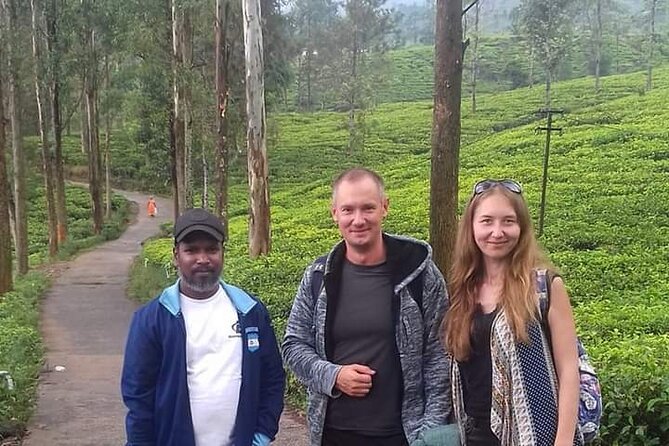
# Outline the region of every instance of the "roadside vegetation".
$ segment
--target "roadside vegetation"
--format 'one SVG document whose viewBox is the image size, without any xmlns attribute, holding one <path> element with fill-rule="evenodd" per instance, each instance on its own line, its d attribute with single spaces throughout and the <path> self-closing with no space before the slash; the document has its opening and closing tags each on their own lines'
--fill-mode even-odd
<svg viewBox="0 0 669 446">
<path fill-rule="evenodd" d="M 34 410 L 39 373 L 44 364 L 44 349 L 38 325 L 40 301 L 50 284 L 51 261 L 67 260 L 80 251 L 120 236 L 131 218 L 130 204 L 121 195 L 114 195 L 112 201 L 112 217 L 105 223 L 101 235 L 94 235 L 92 228 L 90 197 L 84 188 L 69 186 L 66 191 L 68 214 L 69 240 L 61 246 L 57 259 L 49 260 L 45 210 L 43 203 L 44 195 L 40 179 L 36 177 L 29 181 L 30 187 L 28 228 L 31 272 L 24 276 L 16 278 L 13 291 L 0 295 L 0 440 L 10 436 L 22 434 Z"/>
</svg>

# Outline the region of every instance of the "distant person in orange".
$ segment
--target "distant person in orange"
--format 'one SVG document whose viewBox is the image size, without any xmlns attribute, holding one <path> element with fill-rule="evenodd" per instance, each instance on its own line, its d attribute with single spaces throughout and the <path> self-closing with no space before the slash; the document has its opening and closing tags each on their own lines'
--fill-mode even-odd
<svg viewBox="0 0 669 446">
<path fill-rule="evenodd" d="M 153 196 L 150 196 L 147 203 L 147 213 L 149 217 L 154 217 L 156 216 L 158 211 L 156 202 Z"/>
</svg>

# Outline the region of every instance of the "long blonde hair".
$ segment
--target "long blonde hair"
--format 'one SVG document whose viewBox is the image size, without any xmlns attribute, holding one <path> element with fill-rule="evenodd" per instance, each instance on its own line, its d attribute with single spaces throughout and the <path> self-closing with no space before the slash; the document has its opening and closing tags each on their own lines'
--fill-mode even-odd
<svg viewBox="0 0 669 446">
<path fill-rule="evenodd" d="M 527 204 L 521 194 L 512 192 L 500 185 L 496 185 L 479 194 L 473 195 L 460 221 L 448 284 L 450 299 L 450 307 L 444 320 L 444 329 L 446 349 L 458 361 L 468 360 L 471 348 L 470 339 L 473 319 L 477 305 L 476 301 L 478 290 L 484 276 L 483 256 L 474 239 L 473 228 L 473 216 L 481 201 L 490 196 L 497 195 L 505 197 L 514 209 L 520 229 L 519 241 L 510 254 L 505 268 L 501 298 L 501 308 L 505 313 L 517 341 L 528 342 L 527 323 L 538 318 L 534 276 L 534 269 L 538 267 L 549 267 L 549 263 L 539 246 L 535 237 Z"/>
</svg>

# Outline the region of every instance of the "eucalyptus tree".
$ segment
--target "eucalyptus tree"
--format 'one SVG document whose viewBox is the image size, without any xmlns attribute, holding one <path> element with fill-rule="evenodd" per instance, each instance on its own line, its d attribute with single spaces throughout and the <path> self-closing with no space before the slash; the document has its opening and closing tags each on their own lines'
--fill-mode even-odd
<svg viewBox="0 0 669 446">
<path fill-rule="evenodd" d="M 230 16 L 230 0 L 216 0 L 215 20 L 214 24 L 215 56 L 215 87 L 216 97 L 215 114 L 216 118 L 215 187 L 215 213 L 221 219 L 227 238 L 228 226 L 228 182 L 229 160 L 228 128 L 229 120 L 230 91 L 229 74 L 230 47 L 227 43 L 228 20 Z"/>
<path fill-rule="evenodd" d="M 451 254 L 457 229 L 457 210 L 460 132 L 463 45 L 462 38 L 462 0 L 437 0 L 436 5 L 434 81 L 434 99 L 431 141 L 430 204 L 430 241 L 433 247 L 435 263 L 445 275 L 450 268 Z"/>
<path fill-rule="evenodd" d="M 58 240 L 56 207 L 54 193 L 54 182 L 53 161 L 49 139 L 49 125 L 48 112 L 50 108 L 48 104 L 49 97 L 46 84 L 46 73 L 48 65 L 43 49 L 44 45 L 44 37 L 46 33 L 43 25 L 44 21 L 43 6 L 36 0 L 30 0 L 32 32 L 31 33 L 33 60 L 35 95 L 38 117 L 39 132 L 42 160 L 42 173 L 45 189 L 45 196 L 47 215 L 48 244 L 50 257 L 55 257 L 58 250 Z"/>
<path fill-rule="evenodd" d="M 646 90 L 648 91 L 653 88 L 653 71 L 654 55 L 657 36 L 656 33 L 656 23 L 659 7 L 663 6 L 662 0 L 645 0 L 645 10 L 647 31 L 646 38 Z"/>
<path fill-rule="evenodd" d="M 65 50 L 63 43 L 64 26 L 63 21 L 65 7 L 64 0 L 47 0 L 47 5 L 45 9 L 46 25 L 46 48 L 48 60 L 47 75 L 49 98 L 49 103 L 51 107 L 50 120 L 51 131 L 54 139 L 53 161 L 55 198 L 57 234 L 57 240 L 60 245 L 67 239 L 67 208 L 65 194 L 64 169 L 63 163 L 62 146 L 61 97 L 62 74 L 63 76 L 62 61 Z"/>
<path fill-rule="evenodd" d="M 332 44 L 332 34 L 338 23 L 337 6 L 333 0 L 296 0 L 290 12 L 290 17 L 295 30 L 293 38 L 297 49 L 294 56 L 297 61 L 297 105 L 300 110 L 312 111 L 317 102 L 322 101 L 328 73 L 328 65 L 338 54 L 336 46 Z"/>
<path fill-rule="evenodd" d="M 190 27 L 190 9 L 178 0 L 171 0 L 172 58 L 172 97 L 173 101 L 172 122 L 172 132 L 174 143 L 174 175 L 173 179 L 176 183 L 176 194 L 173 198 L 175 203 L 175 212 L 180 215 L 189 207 L 187 202 L 186 159 L 186 134 L 187 120 L 186 91 L 185 72 L 187 68 L 187 50 Z"/>
<path fill-rule="evenodd" d="M 18 23 L 18 0 L 1 0 L 2 10 L 0 18 L 4 18 L 7 57 L 8 95 L 8 104 L 12 136 L 13 193 L 14 207 L 14 244 L 17 263 L 17 270 L 20 275 L 26 274 L 28 270 L 28 237 L 26 203 L 27 197 L 26 162 L 22 138 L 21 121 L 20 117 L 21 109 L 21 97 L 19 73 L 19 62 L 20 58 L 19 49 L 21 36 Z"/>
<path fill-rule="evenodd" d="M 3 46 L 0 44 L 0 295 L 12 289 L 13 285 L 12 262 L 12 250 L 10 228 L 9 206 L 11 201 L 9 198 L 10 192 L 7 174 L 7 167 L 5 153 L 6 132 L 5 130 L 6 124 L 4 112 L 4 86 L 5 84 L 3 74 L 4 62 Z M 4 24 L 0 21 L 0 42 L 5 38 Z M 0 11 L 5 11 L 0 3 Z"/>
<path fill-rule="evenodd" d="M 479 66 L 479 52 L 480 30 L 481 7 L 485 0 L 477 0 L 473 6 L 474 10 L 473 29 L 471 32 L 471 36 L 473 40 L 471 52 L 472 53 L 470 69 L 471 97 L 471 109 L 474 114 L 477 108 L 477 104 L 476 97 Z"/>
<path fill-rule="evenodd" d="M 373 100 L 373 92 L 381 81 L 385 66 L 384 55 L 388 48 L 386 36 L 394 27 L 390 10 L 385 7 L 385 0 L 346 0 L 343 6 L 343 16 L 338 25 L 333 43 L 338 46 L 341 54 L 337 71 L 341 76 L 339 81 L 341 97 L 348 112 L 348 123 L 349 135 L 348 148 L 349 154 L 355 148 L 361 145 L 361 130 L 356 120 L 356 110 L 363 110 L 369 106 Z"/>
<path fill-rule="evenodd" d="M 565 57 L 572 45 L 573 23 L 576 12 L 577 0 L 555 0 L 551 1 L 539 0 L 522 0 L 518 7 L 520 27 L 529 40 L 535 58 L 543 65 L 545 77 L 545 102 L 546 108 L 550 108 L 551 102 L 551 84 L 560 63 Z"/>
<path fill-rule="evenodd" d="M 601 87 L 600 75 L 601 73 L 601 65 L 603 41 L 603 3 L 607 0 L 595 0 L 595 13 L 593 31 L 593 44 L 595 60 L 595 90 L 599 91 Z"/>
<path fill-rule="evenodd" d="M 615 22 L 614 14 L 618 11 L 619 5 L 617 0 L 584 0 L 582 10 L 582 20 L 588 36 L 590 57 L 589 58 L 589 72 L 595 76 L 595 91 L 601 90 L 601 77 L 605 69 L 603 66 L 604 55 L 606 50 L 605 43 L 605 37 L 609 34 L 613 34 L 614 28 L 608 23 Z M 620 37 L 616 34 L 616 38 Z"/>
<path fill-rule="evenodd" d="M 248 175 L 250 208 L 249 213 L 249 255 L 254 258 L 269 253 L 271 249 L 270 205 L 269 188 L 269 169 L 266 142 L 266 122 L 264 80 L 263 39 L 261 24 L 260 0 L 242 0 L 246 71 L 247 150 L 248 164 Z"/>
<path fill-rule="evenodd" d="M 82 57 L 81 78 L 83 89 L 83 100 L 81 105 L 82 147 L 86 152 L 88 157 L 88 174 L 89 192 L 91 196 L 93 220 L 93 230 L 95 234 L 101 233 L 104 216 L 102 196 L 102 180 L 101 173 L 102 169 L 99 140 L 99 98 L 100 76 L 99 69 L 101 48 L 102 5 L 94 0 L 81 0 L 79 7 L 80 26 L 79 31 L 81 39 L 80 53 Z"/>
<path fill-rule="evenodd" d="M 434 2 L 429 0 L 424 0 L 413 3 L 402 3 L 393 6 L 393 12 L 399 35 L 399 40 L 402 44 L 409 45 L 430 45 L 434 44 L 434 28 L 435 6 Z"/>
<path fill-rule="evenodd" d="M 169 186 L 173 197 L 177 197 L 173 130 L 172 19 L 171 4 L 169 0 L 154 0 L 148 1 L 134 0 L 127 3 L 127 16 L 125 33 L 121 36 L 119 53 L 123 55 L 117 79 L 125 84 L 125 92 L 122 98 L 123 120 L 127 129 L 127 137 L 134 142 L 140 155 L 138 169 L 140 185 L 145 188 L 154 188 L 160 185 Z M 178 214 L 178 207 L 174 206 L 175 218 Z"/>
</svg>

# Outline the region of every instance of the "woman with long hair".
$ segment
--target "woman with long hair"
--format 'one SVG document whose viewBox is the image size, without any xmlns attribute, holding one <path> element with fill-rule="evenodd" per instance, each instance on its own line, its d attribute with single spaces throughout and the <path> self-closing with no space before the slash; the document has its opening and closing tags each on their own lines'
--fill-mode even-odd
<svg viewBox="0 0 669 446">
<path fill-rule="evenodd" d="M 582 441 L 577 425 L 579 393 L 579 380 L 575 325 L 569 299 L 563 282 L 539 247 L 533 231 L 529 211 L 519 184 L 512 180 L 483 180 L 476 184 L 460 223 L 449 282 L 450 306 L 444 321 L 444 337 L 447 350 L 452 359 L 452 388 L 455 418 L 459 425 L 463 444 L 470 446 L 547 446 L 580 445 Z M 536 284 L 537 270 L 548 269 L 549 304 L 547 319 L 550 335 L 542 331 L 542 319 Z"/>
</svg>

